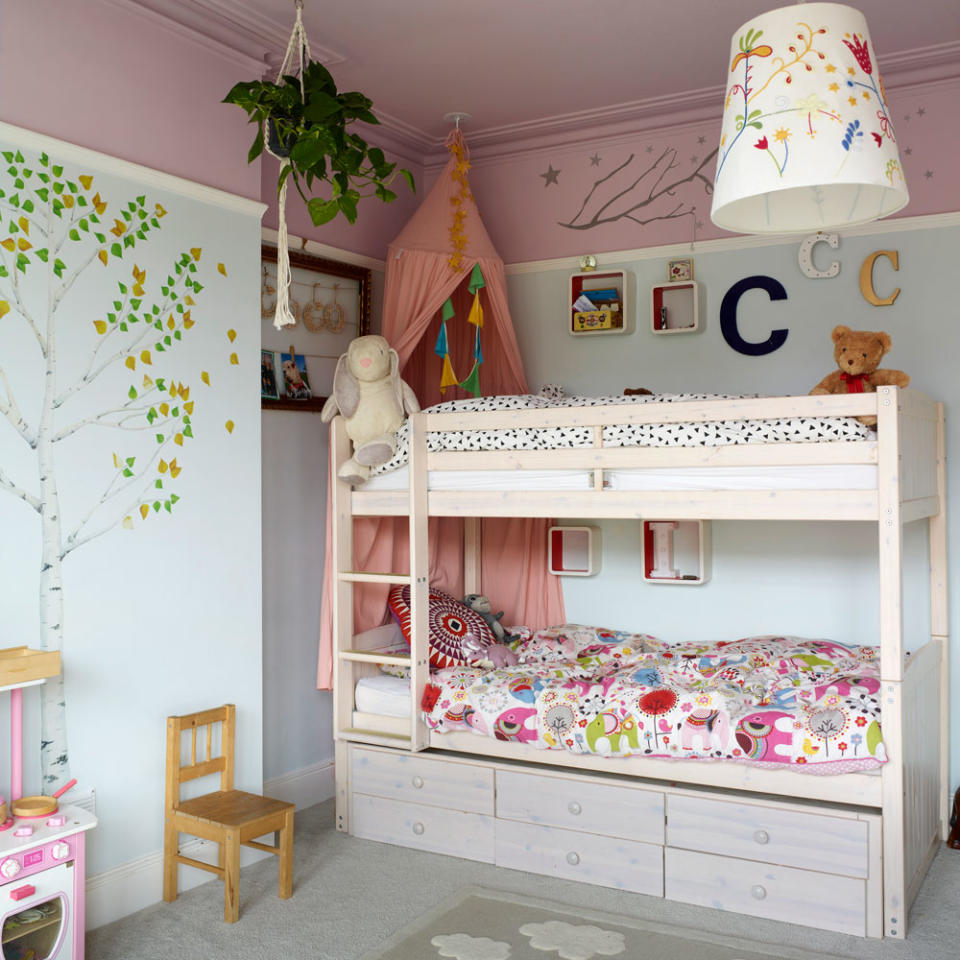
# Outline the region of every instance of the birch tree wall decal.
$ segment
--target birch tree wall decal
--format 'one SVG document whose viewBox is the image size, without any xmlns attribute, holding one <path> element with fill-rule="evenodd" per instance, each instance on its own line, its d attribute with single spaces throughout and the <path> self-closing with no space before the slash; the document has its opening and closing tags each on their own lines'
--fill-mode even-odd
<svg viewBox="0 0 960 960">
<path fill-rule="evenodd" d="M 25 323 L 42 359 L 43 378 L 37 386 L 38 397 L 17 396 L 0 357 L 0 413 L 36 457 L 36 484 L 16 479 L 0 459 L 0 488 L 37 512 L 42 545 L 39 584 L 39 642 L 42 649 L 62 650 L 64 638 L 63 564 L 76 550 L 117 527 L 133 529 L 154 514 L 171 513 L 178 501 L 174 483 L 183 468 L 178 462 L 179 449 L 193 438 L 194 403 L 188 386 L 175 376 L 174 353 L 196 322 L 190 314 L 204 288 L 197 277 L 201 248 L 189 248 L 178 255 L 148 293 L 147 270 L 132 262 L 132 253 L 158 231 L 168 211 L 140 194 L 107 213 L 113 205 L 94 192 L 92 175 L 70 176 L 44 153 L 31 165 L 20 151 L 4 151 L 0 183 L 0 323 Z M 71 479 L 57 475 L 56 449 L 67 438 L 92 429 L 114 430 L 118 441 L 110 463 L 88 462 L 89 470 L 105 470 L 102 491 L 67 530 L 60 513 L 60 485 Z M 41 712 L 41 773 L 45 793 L 70 778 L 63 676 L 49 680 L 43 690 Z M 58 331 L 68 325 L 89 324 L 91 350 L 87 357 L 67 376 L 63 359 L 58 362 Z M 117 276 L 115 297 L 108 303 L 93 303 L 75 284 L 89 270 L 106 270 Z M 101 409 L 71 415 L 67 403 L 90 389 L 98 404 L 103 388 L 121 381 L 127 388 Z M 170 364 L 169 376 L 158 368 Z M 24 416 L 26 408 L 40 413 Z"/>
<path fill-rule="evenodd" d="M 668 220 L 695 215 L 695 205 L 686 198 L 678 198 L 678 190 L 689 184 L 702 183 L 705 195 L 710 196 L 713 192 L 713 180 L 703 174 L 717 155 L 717 148 L 709 153 L 688 173 L 681 173 L 677 147 L 667 147 L 644 169 L 639 170 L 634 166 L 635 154 L 631 153 L 625 161 L 594 183 L 575 214 L 567 221 L 558 221 L 559 225 L 574 230 L 587 230 L 625 219 L 642 226 L 658 220 Z"/>
</svg>

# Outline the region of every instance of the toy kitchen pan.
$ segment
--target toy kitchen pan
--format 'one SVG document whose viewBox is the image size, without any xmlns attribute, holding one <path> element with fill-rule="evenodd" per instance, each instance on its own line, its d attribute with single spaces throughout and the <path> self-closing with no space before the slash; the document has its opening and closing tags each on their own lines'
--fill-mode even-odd
<svg viewBox="0 0 960 960">
<path fill-rule="evenodd" d="M 12 802 L 10 808 L 13 816 L 19 818 L 38 818 L 51 815 L 58 810 L 58 799 L 78 782 L 73 778 L 51 796 L 43 795 L 26 796 Z"/>
</svg>

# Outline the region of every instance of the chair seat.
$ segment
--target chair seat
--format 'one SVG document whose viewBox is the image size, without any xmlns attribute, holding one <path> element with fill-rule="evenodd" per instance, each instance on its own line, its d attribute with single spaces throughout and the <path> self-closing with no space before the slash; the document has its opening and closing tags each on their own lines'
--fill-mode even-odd
<svg viewBox="0 0 960 960">
<path fill-rule="evenodd" d="M 213 824 L 237 829 L 268 816 L 275 815 L 279 818 L 288 810 L 294 809 L 295 804 L 236 790 L 215 792 L 191 799 L 181 801 L 175 808 L 176 813 Z"/>
</svg>

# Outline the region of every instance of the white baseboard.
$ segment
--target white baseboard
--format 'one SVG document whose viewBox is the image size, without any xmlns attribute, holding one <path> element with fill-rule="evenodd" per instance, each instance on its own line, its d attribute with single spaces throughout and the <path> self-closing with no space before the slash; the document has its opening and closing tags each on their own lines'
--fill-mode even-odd
<svg viewBox="0 0 960 960">
<path fill-rule="evenodd" d="M 107 924 L 162 900 L 163 868 L 163 853 L 158 851 L 89 877 L 86 884 L 86 927 L 92 929 Z M 335 796 L 334 762 L 328 761 L 288 773 L 264 782 L 263 794 L 294 803 L 299 810 Z M 217 844 L 194 838 L 181 843 L 180 851 L 183 855 L 210 863 L 216 862 Z M 181 893 L 214 879 L 213 875 L 199 869 L 181 866 L 179 877 Z M 247 848 L 241 848 L 241 867 L 270 855 Z"/>
<path fill-rule="evenodd" d="M 265 781 L 263 791 L 265 795 L 281 800 L 294 803 L 299 810 L 327 800 L 335 795 L 334 761 L 330 760 L 299 769 Z"/>
</svg>

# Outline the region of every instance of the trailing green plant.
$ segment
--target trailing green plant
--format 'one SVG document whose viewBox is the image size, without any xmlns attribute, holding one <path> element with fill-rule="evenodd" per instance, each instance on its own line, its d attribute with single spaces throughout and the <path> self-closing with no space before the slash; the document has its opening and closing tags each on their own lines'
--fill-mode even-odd
<svg viewBox="0 0 960 960">
<path fill-rule="evenodd" d="M 257 126 L 257 134 L 248 154 L 248 162 L 255 160 L 264 150 L 264 127 L 268 132 L 268 149 L 283 158 L 277 192 L 290 177 L 306 204 L 314 225 L 325 224 L 341 213 L 352 225 L 357 220 L 359 200 L 375 197 L 384 202 L 394 201 L 398 195 L 388 188 L 398 174 L 416 191 L 412 174 L 385 159 L 383 149 L 370 146 L 360 135 L 347 129 L 357 121 L 378 125 L 378 118 L 371 112 L 372 101 L 359 92 L 339 93 L 332 76 L 319 62 L 311 61 L 303 71 L 303 93 L 299 77 L 285 75 L 276 83 L 265 81 L 242 82 L 235 85 L 221 102 L 239 105 Z M 308 196 L 319 182 L 330 185 L 330 197 Z"/>
</svg>

